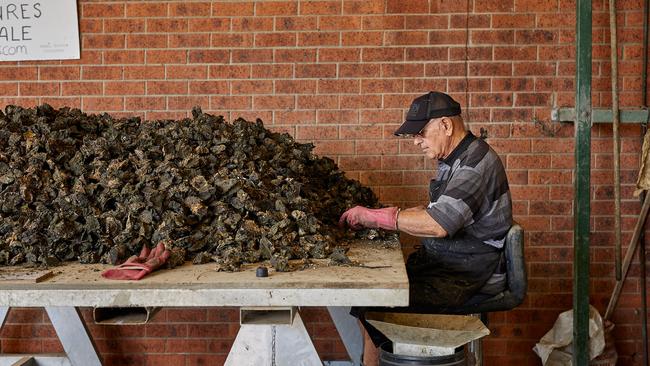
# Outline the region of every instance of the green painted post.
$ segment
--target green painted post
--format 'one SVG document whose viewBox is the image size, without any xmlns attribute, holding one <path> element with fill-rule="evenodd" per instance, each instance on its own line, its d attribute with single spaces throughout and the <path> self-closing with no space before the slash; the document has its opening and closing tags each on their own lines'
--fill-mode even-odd
<svg viewBox="0 0 650 366">
<path fill-rule="evenodd" d="M 574 264 L 573 303 L 574 319 L 573 330 L 574 344 L 573 365 L 580 366 L 587 366 L 589 361 L 588 340 L 589 298 L 589 242 L 590 220 L 590 186 L 591 118 L 592 36 L 592 7 L 591 0 L 577 0 L 576 45 L 576 108 L 575 139 L 575 166 L 574 231 Z"/>
</svg>

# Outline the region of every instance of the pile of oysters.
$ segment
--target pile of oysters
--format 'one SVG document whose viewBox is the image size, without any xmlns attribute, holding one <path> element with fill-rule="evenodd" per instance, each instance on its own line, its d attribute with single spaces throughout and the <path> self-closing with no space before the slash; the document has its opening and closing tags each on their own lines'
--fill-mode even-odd
<svg viewBox="0 0 650 366">
<path fill-rule="evenodd" d="M 240 118 L 228 124 L 222 117 L 204 113 L 196 106 L 192 111 L 192 119 L 143 121 L 136 117 L 116 119 L 107 114 L 91 115 L 66 107 L 57 110 L 47 104 L 34 108 L 8 106 L 0 114 L 0 265 L 32 264 L 50 266 L 75 259 L 83 263 L 120 263 L 131 255 L 139 253 L 143 245 L 151 247 L 164 240 L 173 253 L 168 264 L 172 267 L 189 260 L 195 263 L 216 262 L 221 270 L 237 271 L 242 264 L 266 261 L 277 271 L 291 271 L 290 261 L 331 258 L 340 263 L 346 262 L 344 243 L 357 239 L 391 239 L 395 234 L 374 230 L 349 231 L 338 227 L 338 218 L 346 209 L 356 205 L 379 207 L 378 199 L 370 189 L 346 177 L 332 159 L 315 156 L 312 144 L 297 143 L 290 135 L 272 132 L 264 128 L 262 121 L 250 122 Z"/>
</svg>

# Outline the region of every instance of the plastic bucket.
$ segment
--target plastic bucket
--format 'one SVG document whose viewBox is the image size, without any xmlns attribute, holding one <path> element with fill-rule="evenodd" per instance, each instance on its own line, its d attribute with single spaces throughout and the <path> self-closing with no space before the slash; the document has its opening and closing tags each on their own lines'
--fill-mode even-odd
<svg viewBox="0 0 650 366">
<path fill-rule="evenodd" d="M 465 346 L 457 347 L 454 354 L 442 356 L 420 356 L 398 355 L 392 353 L 392 342 L 387 342 L 382 344 L 379 351 L 379 366 L 430 366 L 434 365 L 439 366 L 467 366 L 465 355 Z"/>
</svg>

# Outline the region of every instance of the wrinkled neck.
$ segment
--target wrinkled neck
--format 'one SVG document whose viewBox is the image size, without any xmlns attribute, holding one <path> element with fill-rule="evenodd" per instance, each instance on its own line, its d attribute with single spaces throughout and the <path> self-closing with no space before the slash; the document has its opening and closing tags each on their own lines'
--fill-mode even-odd
<svg viewBox="0 0 650 366">
<path fill-rule="evenodd" d="M 443 158 L 443 160 L 448 158 L 452 153 L 460 144 L 462 140 L 466 137 L 467 133 L 468 132 L 464 129 L 459 129 L 457 133 L 455 130 L 451 137 L 450 136 L 447 148 L 445 150 L 445 154 Z"/>
</svg>

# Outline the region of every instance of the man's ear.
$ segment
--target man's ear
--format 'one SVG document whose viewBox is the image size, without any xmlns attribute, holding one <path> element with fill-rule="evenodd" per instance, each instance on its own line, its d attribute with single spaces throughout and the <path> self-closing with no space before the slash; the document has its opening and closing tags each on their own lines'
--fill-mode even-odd
<svg viewBox="0 0 650 366">
<path fill-rule="evenodd" d="M 448 136 L 452 136 L 454 128 L 454 126 L 453 122 L 450 118 L 446 117 L 443 117 L 441 121 L 443 127 L 445 131 L 445 135 Z"/>
</svg>

